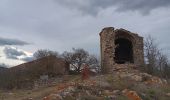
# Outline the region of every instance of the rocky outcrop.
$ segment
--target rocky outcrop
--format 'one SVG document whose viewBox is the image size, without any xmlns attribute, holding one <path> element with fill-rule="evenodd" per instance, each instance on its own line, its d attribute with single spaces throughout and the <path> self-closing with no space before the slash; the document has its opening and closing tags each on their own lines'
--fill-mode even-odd
<svg viewBox="0 0 170 100">
<path fill-rule="evenodd" d="M 131 100 L 142 100 L 136 92 L 137 91 L 133 91 L 126 89 L 121 92 Z"/>
<path fill-rule="evenodd" d="M 122 64 L 123 65 L 119 65 L 113 68 L 113 75 L 118 76 L 123 79 L 127 79 L 125 78 L 138 82 L 142 82 L 146 84 L 157 84 L 162 85 L 167 84 L 167 81 L 164 79 L 158 78 L 160 77 L 153 76 L 149 74 L 142 72 L 141 72 L 138 70 L 134 68 L 138 68 L 133 65 L 134 64 L 130 65 Z"/>
</svg>

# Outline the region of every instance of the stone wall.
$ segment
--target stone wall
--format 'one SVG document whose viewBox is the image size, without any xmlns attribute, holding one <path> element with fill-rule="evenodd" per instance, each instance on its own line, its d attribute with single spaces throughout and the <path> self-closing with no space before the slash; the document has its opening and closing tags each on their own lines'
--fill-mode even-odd
<svg viewBox="0 0 170 100">
<path fill-rule="evenodd" d="M 131 32 L 124 29 L 115 29 L 112 27 L 106 27 L 108 28 L 104 28 L 100 33 L 100 39 L 101 55 L 101 63 L 102 71 L 103 73 L 107 73 L 112 72 L 112 70 L 117 64 L 114 58 L 115 58 L 115 50 L 116 46 L 115 44 L 115 40 L 121 38 L 129 40 L 132 44 L 133 49 L 132 47 L 133 55 L 132 53 L 133 59 L 133 63 L 131 63 L 138 66 L 143 65 L 144 61 L 143 43 L 143 37 L 141 37 L 136 34 Z"/>
</svg>

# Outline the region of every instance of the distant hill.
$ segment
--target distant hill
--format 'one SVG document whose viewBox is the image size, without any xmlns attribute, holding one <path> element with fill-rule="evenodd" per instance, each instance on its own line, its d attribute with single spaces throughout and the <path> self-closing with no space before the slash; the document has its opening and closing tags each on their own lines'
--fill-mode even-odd
<svg viewBox="0 0 170 100">
<path fill-rule="evenodd" d="M 0 75 L 2 75 L 9 69 L 5 67 L 0 67 Z"/>
<path fill-rule="evenodd" d="M 0 67 L 0 71 L 7 70 L 9 68 L 4 67 Z"/>
<path fill-rule="evenodd" d="M 6 81 L 7 84 L 6 84 L 2 82 L 3 85 L 2 86 L 0 82 L 0 87 L 4 87 L 3 86 L 7 88 L 12 88 L 16 87 L 18 88 L 27 87 L 27 83 L 29 85 L 33 84 L 34 81 L 40 78 L 41 75 L 48 75 L 50 77 L 54 77 L 58 75 L 64 75 L 68 73 L 68 69 L 69 65 L 61 58 L 58 58 L 54 56 L 47 56 L 49 57 L 44 57 L 33 61 L 16 66 L 7 69 L 1 68 L 0 70 L 5 71 L 5 73 L 1 74 L 0 75 L 0 81 Z"/>
<path fill-rule="evenodd" d="M 9 68 L 9 71 L 13 73 L 23 73 L 23 71 L 26 75 L 26 73 L 31 74 L 36 74 L 37 76 L 45 74 L 50 74 L 48 75 L 53 74 L 53 75 L 56 74 L 54 75 L 61 74 L 65 74 L 67 73 L 67 69 L 68 65 L 62 58 L 58 58 L 54 56 L 47 56 L 49 57 L 44 57 L 30 62 L 26 63 L 16 66 Z"/>
</svg>

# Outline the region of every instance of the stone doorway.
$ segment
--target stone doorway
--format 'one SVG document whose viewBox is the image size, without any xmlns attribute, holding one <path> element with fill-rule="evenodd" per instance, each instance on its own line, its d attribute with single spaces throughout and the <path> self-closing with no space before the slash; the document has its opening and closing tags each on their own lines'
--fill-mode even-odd
<svg viewBox="0 0 170 100">
<path fill-rule="evenodd" d="M 134 63 L 133 58 L 133 46 L 131 41 L 127 39 L 123 38 L 119 38 L 115 40 L 115 46 L 116 44 L 115 51 L 114 55 L 115 53 L 114 57 L 115 63 L 120 64 L 130 63 Z"/>
</svg>

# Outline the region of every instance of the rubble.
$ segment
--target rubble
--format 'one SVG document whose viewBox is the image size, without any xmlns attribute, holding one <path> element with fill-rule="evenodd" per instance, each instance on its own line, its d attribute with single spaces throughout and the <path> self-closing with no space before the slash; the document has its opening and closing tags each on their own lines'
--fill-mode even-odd
<svg viewBox="0 0 170 100">
<path fill-rule="evenodd" d="M 122 98 L 126 100 L 128 97 L 128 100 L 142 100 L 142 97 L 139 96 L 147 97 L 147 94 L 141 92 L 140 95 L 138 95 L 139 91 L 132 90 L 133 86 L 138 87 L 139 85 L 138 86 L 139 82 L 141 85 L 139 86 L 144 86 L 144 88 L 149 89 L 150 85 L 157 85 L 161 86 L 167 84 L 166 80 L 150 75 L 146 73 L 143 73 L 135 69 L 133 68 L 135 67 L 130 67 L 130 68 L 125 66 L 125 68 L 119 66 L 119 67 L 116 68 L 119 69 L 115 71 L 114 70 L 112 74 L 104 75 L 100 75 L 91 77 L 87 79 L 83 80 L 80 78 L 79 80 L 67 82 L 59 84 L 55 87 L 55 92 L 45 97 L 47 98 L 43 100 L 68 100 L 66 99 L 71 98 L 71 100 L 83 100 L 87 99 L 100 100 L 117 100 L 117 98 Z M 166 96 L 169 96 L 170 94 L 168 93 L 167 92 Z M 118 85 L 118 86 L 116 89 L 115 87 Z"/>
<path fill-rule="evenodd" d="M 170 97 L 170 93 L 165 93 L 167 94 L 165 95 Z"/>
<path fill-rule="evenodd" d="M 142 100 L 136 92 L 137 91 L 133 91 L 126 89 L 121 92 L 131 100 Z"/>
</svg>

